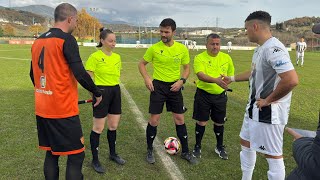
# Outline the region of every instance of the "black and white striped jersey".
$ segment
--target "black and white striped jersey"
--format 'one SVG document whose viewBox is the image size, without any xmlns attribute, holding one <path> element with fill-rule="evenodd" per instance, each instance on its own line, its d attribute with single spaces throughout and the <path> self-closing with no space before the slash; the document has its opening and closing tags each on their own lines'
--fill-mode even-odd
<svg viewBox="0 0 320 180">
<path fill-rule="evenodd" d="M 302 53 L 300 52 L 304 52 L 306 50 L 307 46 L 306 42 L 300 42 L 300 41 L 296 43 L 296 51 Z"/>
<path fill-rule="evenodd" d="M 277 101 L 266 107 L 263 107 L 261 112 L 256 105 L 256 100 L 260 98 L 264 99 L 268 97 L 276 88 L 280 80 L 279 74 L 292 70 L 294 68 L 291 62 L 289 54 L 287 50 L 283 44 L 276 38 L 272 37 L 263 44 L 255 49 L 252 61 L 252 70 L 250 78 L 249 77 L 250 89 L 249 99 L 246 110 L 248 114 L 251 119 L 261 122 L 273 124 L 286 124 L 287 122 L 291 99 L 291 92 Z"/>
</svg>

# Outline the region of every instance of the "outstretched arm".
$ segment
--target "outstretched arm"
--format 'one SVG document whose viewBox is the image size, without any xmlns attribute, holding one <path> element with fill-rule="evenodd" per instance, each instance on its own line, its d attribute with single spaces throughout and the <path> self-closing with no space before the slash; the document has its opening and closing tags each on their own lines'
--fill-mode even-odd
<svg viewBox="0 0 320 180">
<path fill-rule="evenodd" d="M 205 82 L 211 83 L 215 83 L 221 87 L 222 88 L 226 90 L 228 89 L 228 84 L 223 80 L 222 76 L 218 77 L 219 78 L 214 78 L 205 74 L 202 72 L 198 72 L 197 75 L 198 79 Z"/>
<path fill-rule="evenodd" d="M 292 141 L 294 141 L 302 137 L 303 137 L 303 136 L 293 130 L 293 129 L 286 127 L 285 129 L 289 134 L 293 136 L 294 140 Z"/>
<path fill-rule="evenodd" d="M 235 82 L 248 81 L 251 75 L 251 71 L 247 71 L 245 72 L 244 72 L 240 74 L 233 76 L 229 76 L 221 75 L 226 83 L 229 84 L 232 82 Z"/>
</svg>

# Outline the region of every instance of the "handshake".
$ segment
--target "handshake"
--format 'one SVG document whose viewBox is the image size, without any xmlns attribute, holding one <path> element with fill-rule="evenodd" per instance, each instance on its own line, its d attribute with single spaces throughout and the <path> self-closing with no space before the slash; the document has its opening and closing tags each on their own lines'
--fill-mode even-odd
<svg viewBox="0 0 320 180">
<path fill-rule="evenodd" d="M 226 90 L 227 91 L 233 92 L 232 91 L 232 89 L 229 89 L 228 86 L 230 83 L 234 81 L 234 76 L 231 77 L 220 74 L 222 75 L 220 76 L 217 78 L 216 77 L 216 82 L 214 82 L 222 88 Z"/>
</svg>

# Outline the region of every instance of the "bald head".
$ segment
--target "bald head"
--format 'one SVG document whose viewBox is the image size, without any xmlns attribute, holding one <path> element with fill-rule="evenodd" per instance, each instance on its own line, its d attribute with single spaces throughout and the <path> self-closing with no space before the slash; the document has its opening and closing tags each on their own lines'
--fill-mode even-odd
<svg viewBox="0 0 320 180">
<path fill-rule="evenodd" d="M 60 22 L 65 21 L 68 17 L 73 16 L 75 16 L 77 13 L 77 11 L 75 7 L 68 3 L 63 3 L 59 5 L 55 8 L 54 15 L 55 22 Z"/>
</svg>

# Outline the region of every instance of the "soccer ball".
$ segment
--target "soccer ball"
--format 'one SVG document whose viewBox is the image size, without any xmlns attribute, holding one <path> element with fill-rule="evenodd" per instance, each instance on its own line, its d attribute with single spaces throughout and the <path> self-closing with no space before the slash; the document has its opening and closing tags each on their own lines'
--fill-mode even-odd
<svg viewBox="0 0 320 180">
<path fill-rule="evenodd" d="M 173 137 L 168 137 L 164 142 L 164 147 L 167 153 L 171 155 L 175 155 L 175 154 L 179 153 L 179 152 L 181 148 L 180 142 L 177 138 Z"/>
</svg>

